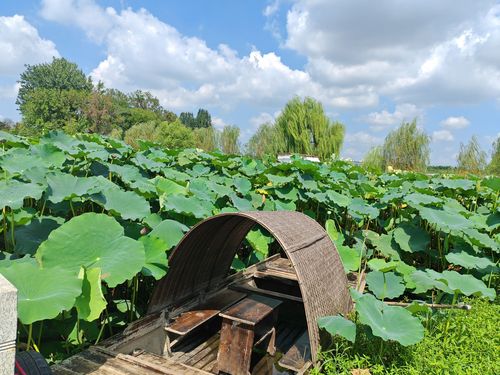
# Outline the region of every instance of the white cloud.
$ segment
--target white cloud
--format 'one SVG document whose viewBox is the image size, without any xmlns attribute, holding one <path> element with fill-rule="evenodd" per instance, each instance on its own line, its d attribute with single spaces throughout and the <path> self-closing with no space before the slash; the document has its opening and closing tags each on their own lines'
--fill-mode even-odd
<svg viewBox="0 0 500 375">
<path fill-rule="evenodd" d="M 15 15 L 11 17 L 0 16 L 0 51 L 2 51 L 2 56 L 0 60 L 0 76 L 18 76 L 24 69 L 24 64 L 34 64 L 42 62 L 50 61 L 52 57 L 59 57 L 59 53 L 56 49 L 55 45 L 52 41 L 41 38 L 37 30 L 20 15 Z"/>
<path fill-rule="evenodd" d="M 377 112 L 372 112 L 367 116 L 366 120 L 371 126 L 372 130 L 381 130 L 390 127 L 394 125 L 400 125 L 404 121 L 411 121 L 416 118 L 418 122 L 423 116 L 423 111 L 419 108 L 413 104 L 406 103 L 404 104 L 400 104 L 396 106 L 393 112 L 391 112 L 384 110 Z"/>
<path fill-rule="evenodd" d="M 470 124 L 470 121 L 466 118 L 462 116 L 456 117 L 451 116 L 442 121 L 441 120 L 441 125 L 446 128 L 451 129 L 462 129 L 466 127 Z"/>
<path fill-rule="evenodd" d="M 437 142 L 438 141 L 445 141 L 449 142 L 454 140 L 454 136 L 453 135 L 450 131 L 446 130 L 437 130 L 439 131 L 435 131 L 432 133 L 432 137 L 433 141 Z"/>
<path fill-rule="evenodd" d="M 217 117 L 213 117 L 212 119 L 212 123 L 215 128 L 219 130 L 222 130 L 225 126 L 229 125 L 221 118 Z"/>
<path fill-rule="evenodd" d="M 307 71 L 314 80 L 324 82 L 326 87 L 350 87 L 379 96 L 388 96 L 400 103 L 411 102 L 420 106 L 447 103 L 477 102 L 485 99 L 500 98 L 500 54 L 496 53 L 500 48 L 500 5 L 491 0 L 470 1 L 466 0 L 443 0 L 438 2 L 431 0 L 394 2 L 390 0 L 373 1 L 327 0 L 296 0 L 287 17 L 288 38 L 285 45 L 308 58 Z"/>
<path fill-rule="evenodd" d="M 361 131 L 360 131 L 353 133 L 349 133 L 349 132 L 346 134 L 345 139 L 348 142 L 352 142 L 358 144 L 360 143 L 364 145 L 370 146 L 374 146 L 383 142 L 383 138 L 375 136 L 367 132 Z"/>
<path fill-rule="evenodd" d="M 269 113 L 265 112 L 261 112 L 259 115 L 255 116 L 250 119 L 250 124 L 251 124 L 253 128 L 257 129 L 260 125 L 267 123 L 273 123 L 277 115 L 273 115 Z"/>
</svg>

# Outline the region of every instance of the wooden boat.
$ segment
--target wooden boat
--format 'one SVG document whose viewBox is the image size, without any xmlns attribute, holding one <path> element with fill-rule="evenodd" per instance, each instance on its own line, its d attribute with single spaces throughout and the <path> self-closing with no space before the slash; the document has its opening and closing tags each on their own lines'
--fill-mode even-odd
<svg viewBox="0 0 500 375">
<path fill-rule="evenodd" d="M 325 231 L 316 221 L 301 213 L 284 211 L 273 212 L 258 211 L 220 214 L 200 222 L 188 232 L 173 251 L 169 259 L 169 272 L 157 285 L 153 293 L 146 316 L 130 325 L 121 333 L 52 367 L 55 374 L 186 374 L 256 374 L 305 373 L 317 359 L 320 340 L 317 319 L 322 316 L 349 313 L 353 306 L 348 290 L 349 282 L 335 247 Z M 283 251 L 236 274 L 230 274 L 232 262 L 246 235 L 257 224 L 266 229 L 277 240 Z"/>
</svg>

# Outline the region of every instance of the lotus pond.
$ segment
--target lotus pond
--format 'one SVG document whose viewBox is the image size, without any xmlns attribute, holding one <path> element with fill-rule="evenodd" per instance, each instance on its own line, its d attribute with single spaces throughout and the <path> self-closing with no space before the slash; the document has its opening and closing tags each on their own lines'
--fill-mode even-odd
<svg viewBox="0 0 500 375">
<path fill-rule="evenodd" d="M 137 151 L 121 141 L 97 135 L 70 136 L 61 132 L 52 132 L 38 139 L 27 139 L 0 131 L 1 150 L 0 204 L 2 211 L 0 230 L 0 272 L 18 288 L 19 347 L 39 350 L 50 360 L 55 362 L 122 330 L 126 325 L 144 314 L 154 283 L 168 272 L 167 256 L 188 229 L 201 220 L 217 213 L 250 210 L 297 210 L 311 216 L 325 227 L 340 253 L 345 270 L 366 274 L 366 291 L 363 295 L 352 292 L 357 311 L 350 317 L 333 316 L 321 318 L 318 324 L 335 339 L 355 342 L 361 328 L 374 339 L 405 348 L 423 340 L 425 323 L 435 314 L 424 303 L 456 304 L 468 295 L 495 301 L 498 286 L 500 241 L 499 177 L 427 175 L 409 172 L 375 175 L 346 162 L 315 163 L 296 157 L 289 163 L 279 163 L 274 158 L 261 159 L 192 150 L 167 150 L 143 141 Z M 279 251 L 279 247 L 263 229 L 256 228 L 250 232 L 232 265 L 236 271 Z M 411 301 L 408 307 L 389 305 L 387 301 Z"/>
</svg>

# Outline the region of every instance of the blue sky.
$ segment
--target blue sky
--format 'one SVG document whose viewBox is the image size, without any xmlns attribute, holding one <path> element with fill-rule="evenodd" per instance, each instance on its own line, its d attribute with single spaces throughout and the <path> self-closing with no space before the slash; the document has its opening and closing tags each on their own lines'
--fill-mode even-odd
<svg viewBox="0 0 500 375">
<path fill-rule="evenodd" d="M 346 138 L 342 155 L 359 161 L 370 147 L 382 143 L 386 134 L 405 120 L 417 118 L 419 125 L 431 136 L 432 164 L 454 164 L 460 144 L 475 134 L 487 152 L 500 133 L 500 2 L 487 0 L 395 1 L 307 0 L 118 1 L 69 0 L 19 1 L 3 0 L 0 4 L 0 49 L 3 53 L 0 62 L 0 117 L 19 120 L 15 101 L 17 91 L 16 82 L 25 65 L 51 61 L 52 56 L 62 56 L 76 63 L 96 81 L 101 80 L 106 86 L 128 91 L 139 89 L 149 90 L 159 97 L 163 105 L 177 113 L 202 107 L 209 110 L 217 127 L 232 124 L 240 126 L 243 144 L 261 123 L 273 120 L 287 101 L 296 95 L 314 97 L 322 102 L 328 115 L 346 125 Z"/>
</svg>

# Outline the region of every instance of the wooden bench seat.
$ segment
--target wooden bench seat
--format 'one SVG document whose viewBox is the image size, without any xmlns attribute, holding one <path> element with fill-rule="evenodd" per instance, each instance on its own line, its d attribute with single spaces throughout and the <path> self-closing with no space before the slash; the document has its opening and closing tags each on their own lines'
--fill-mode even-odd
<svg viewBox="0 0 500 375">
<path fill-rule="evenodd" d="M 282 304 L 281 300 L 276 299 L 260 295 L 250 295 L 228 309 L 219 314 L 223 319 L 220 337 L 220 342 L 217 360 L 218 368 L 219 372 L 235 375 L 245 375 L 249 374 L 252 356 L 252 351 L 255 346 L 266 345 L 266 351 L 273 355 L 275 351 L 276 330 L 274 326 L 277 316 L 278 307 Z"/>
<path fill-rule="evenodd" d="M 232 290 L 227 289 L 222 292 L 217 294 L 201 304 L 183 313 L 176 318 L 175 321 L 165 327 L 169 340 L 169 349 L 179 341 L 179 339 L 187 335 L 203 325 L 216 318 L 221 311 L 225 309 L 244 298 L 246 294 Z"/>
<path fill-rule="evenodd" d="M 294 343 L 281 358 L 278 363 L 282 367 L 294 371 L 298 373 L 304 373 L 311 364 L 311 352 L 309 338 L 307 329 L 298 338 Z"/>
</svg>

